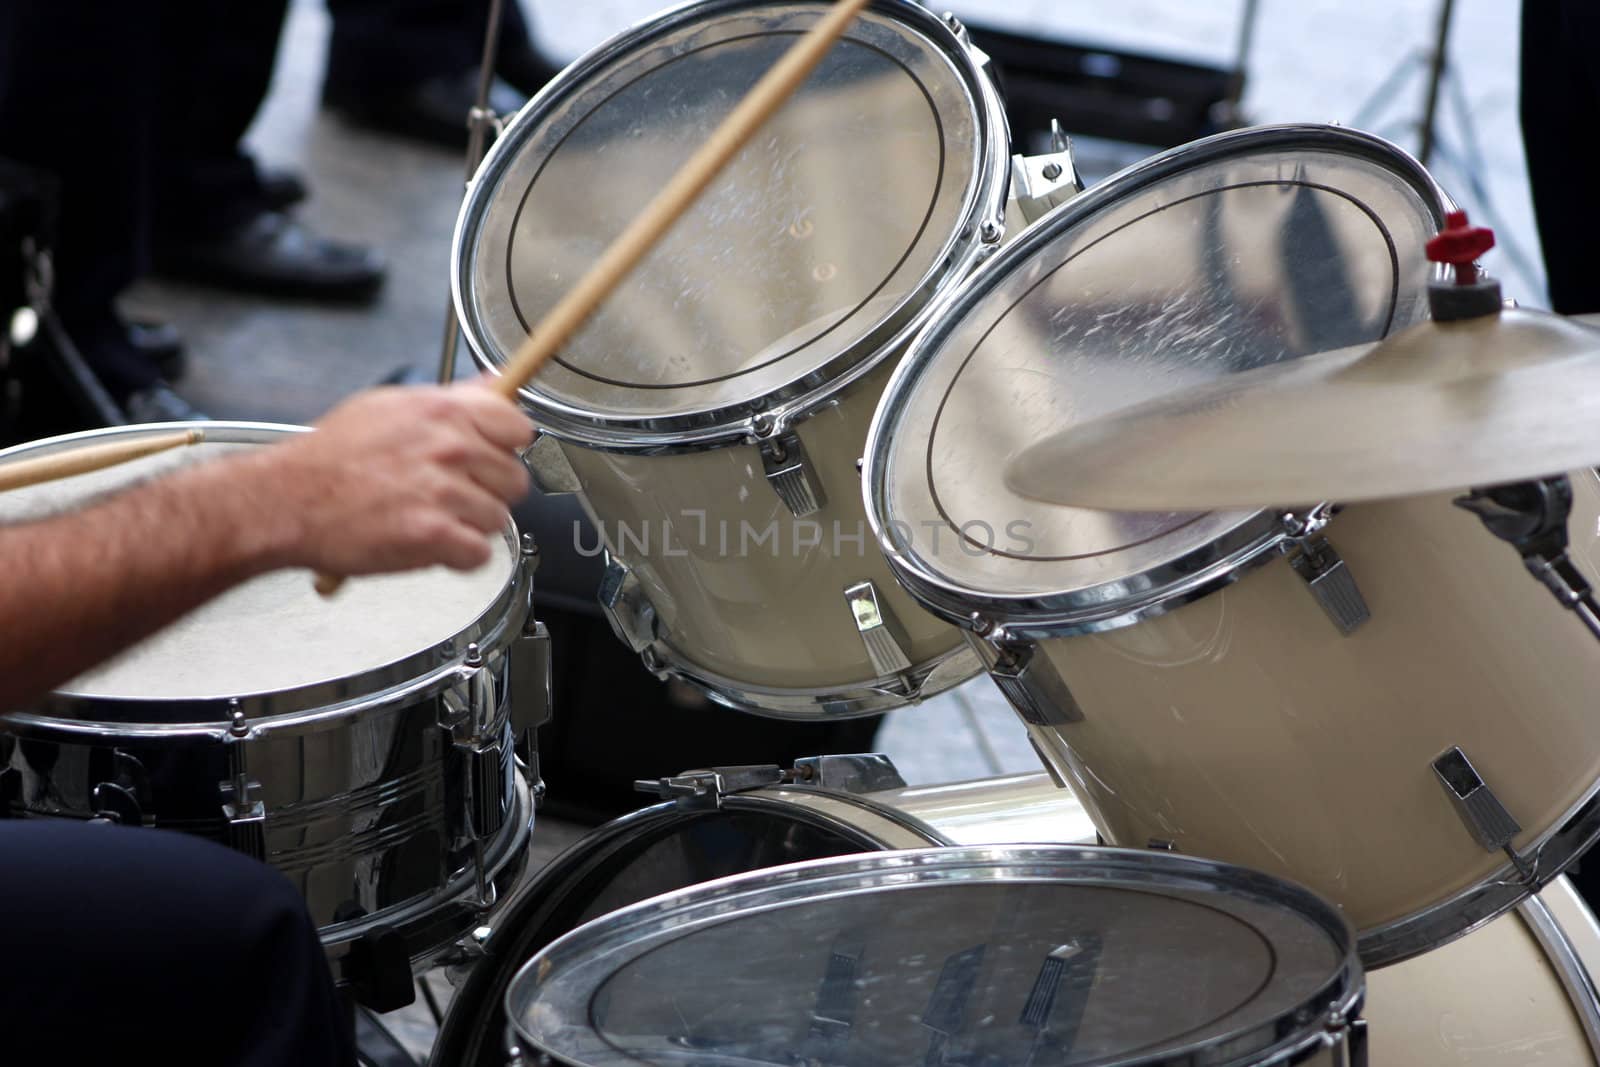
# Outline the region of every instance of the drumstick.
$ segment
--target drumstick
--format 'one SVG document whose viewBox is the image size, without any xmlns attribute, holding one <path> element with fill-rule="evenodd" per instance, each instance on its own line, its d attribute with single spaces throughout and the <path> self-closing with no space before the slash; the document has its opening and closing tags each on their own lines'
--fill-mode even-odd
<svg viewBox="0 0 1600 1067">
<path fill-rule="evenodd" d="M 519 391 L 566 342 L 698 198 L 768 118 L 797 90 L 869 0 L 837 0 L 825 16 L 781 57 L 580 280 L 537 325 L 507 363 L 491 387 L 514 401 Z M 316 590 L 326 597 L 337 591 L 344 579 L 321 573 L 316 578 Z"/>
<path fill-rule="evenodd" d="M 201 443 L 204 439 L 203 429 L 189 429 L 130 440 L 84 446 L 37 458 L 17 460 L 0 464 L 0 492 L 38 484 L 110 467 L 171 449 Z"/>
</svg>

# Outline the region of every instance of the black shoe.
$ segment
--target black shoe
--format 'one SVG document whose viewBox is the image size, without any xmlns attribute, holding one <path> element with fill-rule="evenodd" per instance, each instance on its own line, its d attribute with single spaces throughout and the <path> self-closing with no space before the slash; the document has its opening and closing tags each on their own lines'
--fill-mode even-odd
<svg viewBox="0 0 1600 1067">
<path fill-rule="evenodd" d="M 186 357 L 181 336 L 175 327 L 170 324 L 152 321 L 133 320 L 126 323 L 127 338 L 130 344 L 158 367 L 163 378 L 169 381 L 179 380 L 186 371 Z"/>
<path fill-rule="evenodd" d="M 563 68 L 549 59 L 528 40 L 502 40 L 495 72 L 513 88 L 527 97 L 532 97 Z"/>
<path fill-rule="evenodd" d="M 359 92 L 325 86 L 323 104 L 350 124 L 459 150 L 467 143 L 469 113 L 476 103 L 477 71 L 468 71 L 461 74 L 429 78 L 410 88 L 387 92 L 379 91 Z M 503 81 L 496 79 L 491 85 L 488 107 L 497 114 L 506 115 L 518 110 L 526 98 Z"/>
<path fill-rule="evenodd" d="M 195 408 L 178 394 L 164 381 L 158 381 L 152 385 L 132 392 L 122 400 L 121 405 L 131 423 L 148 423 L 178 421 L 209 421 L 209 416 Z"/>
<path fill-rule="evenodd" d="M 269 210 L 281 211 L 305 200 L 309 194 L 308 187 L 299 175 L 289 170 L 258 166 L 258 179 L 262 204 Z"/>
<path fill-rule="evenodd" d="M 192 238 L 170 242 L 159 250 L 156 260 L 158 272 L 171 277 L 241 290 L 307 298 L 344 301 L 367 301 L 375 295 L 386 276 L 383 256 L 371 247 L 321 238 L 284 213 L 267 211 L 229 232 L 210 239 Z"/>
</svg>

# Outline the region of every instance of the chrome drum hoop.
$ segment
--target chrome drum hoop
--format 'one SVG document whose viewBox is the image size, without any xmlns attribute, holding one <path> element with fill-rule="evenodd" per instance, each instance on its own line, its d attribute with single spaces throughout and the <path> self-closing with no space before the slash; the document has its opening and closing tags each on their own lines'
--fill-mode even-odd
<svg viewBox="0 0 1600 1067">
<path fill-rule="evenodd" d="M 961 210 L 963 224 L 950 237 L 936 261 L 940 264 L 889 318 L 862 340 L 807 374 L 755 400 L 700 413 L 644 418 L 606 415 L 523 388 L 519 399 L 549 435 L 597 450 L 657 454 L 700 450 L 756 439 L 758 419 L 786 427 L 800 421 L 901 349 L 933 316 L 938 303 L 995 250 L 996 242 L 983 236 L 990 222 L 1003 226 L 1010 181 L 1010 135 L 1003 104 L 986 70 L 989 59 L 972 45 L 960 23 L 944 20 L 911 0 L 875 0 L 870 9 L 904 23 L 936 44 L 958 71 L 971 96 L 979 125 L 979 169 Z M 484 371 L 499 372 L 482 319 L 472 298 L 472 243 L 493 192 L 540 124 L 553 116 L 576 88 L 617 60 L 649 46 L 654 41 L 708 18 L 781 6 L 806 6 L 798 2 L 762 3 L 757 0 L 700 0 L 684 3 L 616 35 L 569 65 L 531 98 L 496 141 L 472 179 L 458 215 L 451 248 L 451 288 L 458 321 L 475 361 Z"/>
<path fill-rule="evenodd" d="M 869 528 L 897 578 L 932 614 L 971 627 L 974 616 L 1007 625 L 1007 630 L 1026 637 L 1066 636 L 1119 628 L 1166 613 L 1239 579 L 1246 570 L 1270 561 L 1287 540 L 1282 514 L 1258 511 L 1215 542 L 1128 579 L 1082 590 L 1029 595 L 1008 595 L 954 581 L 897 543 L 888 511 L 887 467 L 893 434 L 918 379 L 938 355 L 944 342 L 998 283 L 1011 276 L 1064 231 L 1116 204 L 1120 198 L 1244 149 L 1326 149 L 1381 164 L 1419 195 L 1439 226 L 1456 204 L 1423 166 L 1401 148 L 1373 134 L 1331 125 L 1284 124 L 1227 131 L 1179 146 L 1127 167 L 1058 207 L 1003 248 L 942 301 L 894 369 L 869 430 L 862 464 L 862 486 Z M 1331 502 L 1318 502 L 1301 512 L 1325 511 Z"/>
<path fill-rule="evenodd" d="M 1547 837 L 1521 858 L 1525 872 L 1508 863 L 1487 879 L 1448 900 L 1398 921 L 1369 930 L 1359 938 L 1359 951 L 1364 967 L 1374 969 L 1403 961 L 1463 937 L 1513 909 L 1561 875 L 1592 846 L 1600 841 L 1600 783 L 1595 784 L 1581 803 Z"/>
<path fill-rule="evenodd" d="M 784 907 L 908 885 L 967 883 L 1079 883 L 1120 877 L 1125 885 L 1171 884 L 1193 890 L 1225 890 L 1294 912 L 1321 931 L 1335 946 L 1339 963 L 1327 980 L 1303 994 L 1299 1005 L 1269 1020 L 1237 1028 L 1200 1046 L 1192 1043 L 1140 1061 L 1148 1067 L 1180 1067 L 1221 1053 L 1217 1061 L 1279 1066 L 1306 1062 L 1329 1047 L 1344 1044 L 1350 1024 L 1358 1019 L 1364 996 L 1364 975 L 1355 951 L 1355 932 L 1332 905 L 1299 886 L 1246 869 L 1197 858 L 1137 850 L 1059 845 L 1055 846 L 965 846 L 897 851 L 807 861 L 729 877 L 657 896 L 600 917 L 557 939 L 524 964 L 513 979 L 504 1001 L 511 1042 L 524 1051 L 539 1047 L 518 1023 L 541 980 L 577 960 L 624 951 L 641 939 L 688 936 L 700 927 L 733 915 L 763 913 Z M 568 1063 L 574 1062 L 552 1054 L 534 1053 L 533 1062 Z"/>
</svg>

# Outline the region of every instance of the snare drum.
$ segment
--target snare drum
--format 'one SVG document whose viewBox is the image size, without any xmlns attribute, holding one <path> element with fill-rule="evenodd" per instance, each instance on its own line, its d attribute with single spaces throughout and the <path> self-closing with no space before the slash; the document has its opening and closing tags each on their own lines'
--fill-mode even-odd
<svg viewBox="0 0 1600 1067">
<path fill-rule="evenodd" d="M 864 12 L 805 84 L 522 395 L 544 434 L 527 455 L 541 489 L 579 492 L 604 541 L 577 545 L 585 554 L 608 553 L 601 599 L 619 636 L 657 673 L 682 676 L 733 708 L 789 717 L 862 714 L 913 702 L 974 675 L 980 666 L 955 629 L 925 612 L 899 588 L 867 532 L 856 471 L 868 424 L 892 361 L 940 297 L 1004 238 L 1009 161 L 1005 121 L 996 93 L 959 24 L 892 0 Z M 672 10 L 580 58 L 526 106 L 485 159 L 462 206 L 453 253 L 455 298 L 464 333 L 479 363 L 494 370 L 781 53 L 827 9 L 825 3 L 708 0 Z"/>
<path fill-rule="evenodd" d="M 544 718 L 538 678 L 548 656 L 530 613 L 533 557 L 509 523 L 489 564 L 466 575 L 441 568 L 354 580 L 335 599 L 318 598 L 305 571 L 267 574 L 231 590 L 26 710 L 0 719 L 0 816 L 99 819 L 191 832 L 220 840 L 273 865 L 299 887 L 341 979 L 380 956 L 393 963 L 399 945 L 418 965 L 471 929 L 497 892 L 520 874 L 533 814 L 528 787 L 514 765 L 514 733 Z M 282 441 L 295 427 L 210 422 L 203 444 L 0 495 L 0 523 L 36 518 L 73 508 L 177 466 Z M 170 424 L 94 431 L 13 448 L 4 458 L 42 455 L 94 442 L 126 439 L 181 428 Z M 379 953 L 350 952 L 369 932 L 391 938 Z M 513 679 L 527 689 L 510 699 Z"/>
<path fill-rule="evenodd" d="M 907 788 L 884 756 L 824 756 L 798 762 L 789 782 L 740 788 L 777 777 L 777 767 L 698 772 L 660 785 L 681 798 L 627 815 L 592 832 L 524 884 L 491 919 L 483 955 L 461 982 L 437 1039 L 431 1062 L 459 1067 L 504 1067 L 505 995 L 515 971 L 536 952 L 580 924 L 645 898 L 726 876 L 797 861 L 878 850 L 1011 843 L 1094 843 L 1094 829 L 1074 795 L 1039 773 Z"/>
<path fill-rule="evenodd" d="M 911 1064 L 1287 1065 L 1366 1066 L 1366 1042 L 1358 1021 L 1363 988 L 1353 933 L 1336 908 L 1297 886 L 1251 871 L 1188 857 L 1121 849 L 1015 845 L 917 850 L 818 860 L 742 875 L 659 896 L 591 921 L 543 949 L 515 977 L 506 1001 L 520 1063 L 569 1067 L 672 1064 L 876 1067 Z"/>
<path fill-rule="evenodd" d="M 1426 316 L 1424 244 L 1449 204 L 1420 165 L 1383 140 L 1342 128 L 1298 126 L 1240 130 L 1165 153 L 1109 179 L 1036 225 L 973 278 L 913 346 L 887 390 L 869 443 L 865 486 L 874 527 L 901 578 L 932 611 L 964 623 L 1049 764 L 1078 789 L 1108 842 L 1216 857 L 1293 878 L 1341 905 L 1361 933 L 1362 958 L 1372 967 L 1431 948 L 1501 912 L 1559 872 L 1600 830 L 1592 800 L 1600 774 L 1600 660 L 1586 631 L 1557 609 L 1507 549 L 1445 495 L 1294 513 L 1125 514 L 1058 507 L 1012 494 L 1000 474 L 1011 455 L 1053 430 L 1205 380 L 1317 351 L 1374 340 Z M 1593 472 L 1574 474 L 1573 555 L 1593 574 L 1600 501 Z"/>
</svg>

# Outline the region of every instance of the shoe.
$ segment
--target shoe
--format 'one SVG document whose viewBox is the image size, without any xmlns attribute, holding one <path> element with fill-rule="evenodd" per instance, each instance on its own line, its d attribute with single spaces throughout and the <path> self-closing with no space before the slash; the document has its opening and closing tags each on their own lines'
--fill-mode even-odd
<svg viewBox="0 0 1600 1067">
<path fill-rule="evenodd" d="M 186 371 L 186 357 L 181 336 L 175 327 L 166 323 L 144 320 L 132 320 L 125 324 L 128 342 L 158 367 L 163 378 L 169 381 L 177 381 Z"/>
<path fill-rule="evenodd" d="M 281 211 L 304 201 L 309 195 L 308 187 L 299 175 L 290 170 L 258 166 L 258 179 L 262 204 L 269 210 Z"/>
<path fill-rule="evenodd" d="M 283 212 L 265 211 L 235 229 L 213 238 L 188 238 L 170 242 L 157 251 L 156 270 L 166 276 L 245 291 L 335 301 L 363 302 L 372 299 L 384 281 L 386 268 L 381 254 L 371 247 L 321 238 Z"/>
<path fill-rule="evenodd" d="M 209 421 L 209 416 L 197 409 L 173 390 L 166 381 L 158 381 L 152 385 L 129 393 L 120 404 L 131 423 L 149 423 L 179 421 Z"/>
<path fill-rule="evenodd" d="M 467 144 L 469 113 L 476 103 L 477 71 L 467 71 L 460 74 L 429 78 L 406 90 L 358 92 L 325 86 L 322 104 L 349 124 L 459 150 Z M 498 77 L 491 85 L 487 106 L 498 115 L 514 113 L 525 101 L 525 97 Z"/>
<path fill-rule="evenodd" d="M 517 91 L 527 97 L 537 94 L 563 67 L 549 59 L 530 42 L 525 40 L 502 41 L 496 66 L 496 74 Z"/>
</svg>

